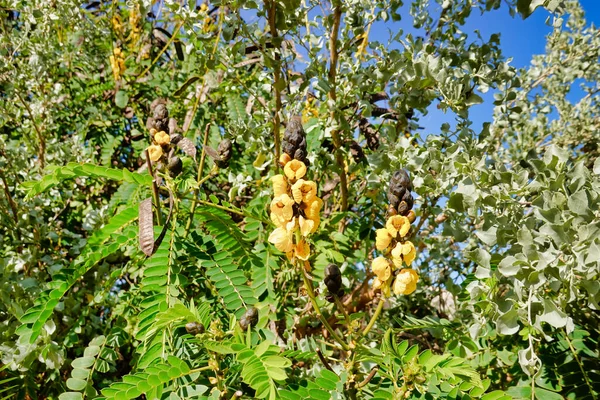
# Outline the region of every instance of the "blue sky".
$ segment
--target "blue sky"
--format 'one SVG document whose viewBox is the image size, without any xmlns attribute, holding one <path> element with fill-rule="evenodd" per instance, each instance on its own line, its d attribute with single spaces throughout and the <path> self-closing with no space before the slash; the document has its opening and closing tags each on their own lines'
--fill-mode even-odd
<svg viewBox="0 0 600 400">
<path fill-rule="evenodd" d="M 552 31 L 552 27 L 546 24 L 546 19 L 551 15 L 545 9 L 539 8 L 528 18 L 524 20 L 519 16 L 511 17 L 506 6 L 504 4 L 500 9 L 485 13 L 481 15 L 477 12 L 473 12 L 469 18 L 464 30 L 475 41 L 475 30 L 479 31 L 486 41 L 491 34 L 499 33 L 502 52 L 506 58 L 512 58 L 511 65 L 518 68 L 525 67 L 529 65 L 533 55 L 545 53 L 546 35 Z M 422 138 L 428 134 L 434 134 L 438 133 L 443 122 L 447 122 L 454 126 L 455 117 L 450 110 L 445 114 L 436 108 L 434 103 L 427 115 L 419 119 L 419 125 L 425 128 L 421 133 Z M 473 127 L 477 132 L 481 129 L 483 122 L 491 122 L 493 113 L 493 91 L 491 90 L 483 95 L 484 103 L 472 108 L 470 112 L 470 118 L 474 122 Z M 386 43 L 391 30 L 402 28 L 407 32 L 416 32 L 409 26 L 410 16 L 397 23 L 382 23 L 373 25 L 370 35 L 370 39 Z M 579 0 L 586 14 L 586 19 L 588 24 L 600 25 L 600 0 Z M 437 4 L 431 6 L 434 20 L 435 20 L 441 10 Z"/>
</svg>

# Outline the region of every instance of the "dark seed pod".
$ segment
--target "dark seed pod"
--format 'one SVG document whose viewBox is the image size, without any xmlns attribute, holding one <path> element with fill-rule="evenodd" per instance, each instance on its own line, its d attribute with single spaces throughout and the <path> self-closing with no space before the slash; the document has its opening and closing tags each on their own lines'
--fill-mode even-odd
<svg viewBox="0 0 600 400">
<path fill-rule="evenodd" d="M 218 146 L 217 151 L 219 158 L 218 160 L 215 160 L 215 162 L 219 168 L 224 168 L 228 167 L 232 154 L 232 144 L 229 139 L 225 139 L 220 142 Z"/>
<path fill-rule="evenodd" d="M 179 134 L 175 134 L 170 136 L 170 143 L 175 145 L 182 140 L 183 136 Z"/>
<path fill-rule="evenodd" d="M 179 157 L 175 156 L 171 158 L 170 157 L 167 167 L 171 176 L 174 177 L 178 176 L 182 171 L 183 166 L 182 161 Z"/>
<path fill-rule="evenodd" d="M 361 133 L 365 136 L 367 147 L 371 150 L 376 150 L 379 146 L 379 139 L 377 131 L 373 127 L 366 118 L 365 118 L 360 121 L 359 126 Z"/>
<path fill-rule="evenodd" d="M 307 150 L 306 134 L 302 126 L 301 116 L 294 116 L 288 121 L 282 143 L 282 150 L 290 156 L 290 157 L 304 162 L 306 158 Z"/>
<path fill-rule="evenodd" d="M 342 282 L 342 278 L 341 273 L 337 265 L 333 264 L 329 264 L 325 270 L 324 278 L 324 282 L 329 292 L 326 298 L 329 302 L 334 302 L 334 295 L 341 297 L 343 294 Z"/>
<path fill-rule="evenodd" d="M 156 120 L 167 120 L 167 127 L 168 125 L 168 111 L 166 106 L 164 103 L 160 103 L 156 105 L 156 106 L 153 110 L 153 118 Z"/>
<path fill-rule="evenodd" d="M 387 194 L 391 207 L 396 208 L 399 214 L 405 216 L 412 209 L 414 201 L 411 193 L 412 189 L 412 183 L 408 174 L 405 170 L 398 170 L 392 176 Z"/>
<path fill-rule="evenodd" d="M 190 322 L 185 325 L 185 327 L 186 331 L 190 334 L 195 335 L 200 334 L 205 332 L 205 328 L 202 323 L 194 322 Z"/>
<path fill-rule="evenodd" d="M 254 307 L 252 307 L 248 309 L 247 310 L 241 318 L 239 322 L 240 327 L 245 331 L 250 327 L 251 327 L 255 326 L 258 321 L 258 310 Z"/>
<path fill-rule="evenodd" d="M 359 163 L 365 160 L 365 155 L 362 148 L 356 141 L 352 141 L 350 145 L 350 153 L 356 163 Z"/>
</svg>

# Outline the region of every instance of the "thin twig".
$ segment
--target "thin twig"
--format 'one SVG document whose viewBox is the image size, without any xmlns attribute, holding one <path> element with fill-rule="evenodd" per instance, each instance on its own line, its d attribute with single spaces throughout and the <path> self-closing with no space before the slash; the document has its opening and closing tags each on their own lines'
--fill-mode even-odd
<svg viewBox="0 0 600 400">
<path fill-rule="evenodd" d="M 165 45 L 159 52 L 155 58 L 151 63 L 142 73 L 138 75 L 138 78 L 142 77 L 153 67 L 173 41 L 175 40 L 177 36 L 179 31 L 185 22 L 185 20 L 181 22 L 180 22 L 178 26 L 175 28 L 173 33 L 166 44 Z"/>
<path fill-rule="evenodd" d="M 372 328 L 373 327 L 383 308 L 383 307 L 385 300 L 383 297 L 381 297 L 378 305 L 376 310 L 367 326 L 364 331 L 363 330 L 362 336 L 366 336 Z"/>
<path fill-rule="evenodd" d="M 13 199 L 11 195 L 9 190 L 7 181 L 3 170 L 0 170 L 1 177 L 4 185 L 4 190 L 7 197 L 8 201 L 9 204 L 13 213 L 13 217 L 15 221 L 15 223 L 18 223 L 18 213 L 16 204 Z"/>
<path fill-rule="evenodd" d="M 334 9 L 333 14 L 333 23 L 329 41 L 330 61 L 330 68 L 328 72 L 328 77 L 330 89 L 328 98 L 334 105 L 337 99 L 336 92 L 336 82 L 338 55 L 337 43 L 341 21 L 342 11 L 342 4 L 337 4 Z M 336 162 L 340 170 L 339 174 L 340 178 L 341 200 L 341 210 L 346 212 L 348 205 L 348 193 L 347 178 L 345 170 L 345 163 L 341 150 L 342 142 L 340 137 L 340 133 L 337 129 L 333 129 L 331 133 L 336 153 Z M 335 121 L 336 117 L 335 106 L 330 112 L 330 120 Z M 340 223 L 340 230 L 343 230 L 344 224 L 343 219 Z"/>
<path fill-rule="evenodd" d="M 145 152 L 147 165 L 149 174 L 153 179 L 152 183 L 153 193 L 153 199 L 154 199 L 157 222 L 158 226 L 162 225 L 162 218 L 161 213 L 160 200 L 158 191 L 158 187 L 156 183 L 156 177 L 153 172 L 152 165 L 149 152 L 146 148 Z"/>
<path fill-rule="evenodd" d="M 301 268 L 305 287 L 306 287 L 307 293 L 315 311 L 319 319 L 328 331 L 332 336 L 334 340 L 340 344 L 345 351 L 348 351 L 349 349 L 348 345 L 336 334 L 334 330 L 330 325 L 327 320 L 323 315 L 316 301 L 315 296 L 312 285 L 303 266 L 300 266 L 300 270 Z"/>
<path fill-rule="evenodd" d="M 327 369 L 333 372 L 335 371 L 333 369 L 327 360 L 324 356 L 319 348 L 316 348 L 316 352 L 319 358 L 325 367 Z"/>
<path fill-rule="evenodd" d="M 371 370 L 368 376 L 361 382 L 357 385 L 357 388 L 360 388 L 366 386 L 375 375 L 376 374 L 378 370 L 378 366 L 374 366 Z"/>
<path fill-rule="evenodd" d="M 184 237 L 187 237 L 187 235 L 191 226 L 196 207 L 201 183 L 201 179 L 203 171 L 205 160 L 206 154 L 205 150 L 207 145 L 210 127 L 210 123 L 207 123 L 205 128 L 204 135 L 202 150 L 200 162 L 198 169 L 197 176 L 197 186 L 194 190 L 193 194 L 193 198 L 190 210 L 190 215 L 186 224 L 184 232 Z"/>
<path fill-rule="evenodd" d="M 273 131 L 276 161 L 275 165 L 279 168 L 280 146 L 280 112 L 282 107 L 281 92 L 281 73 L 280 52 L 278 38 L 278 34 L 276 26 L 276 10 L 277 2 L 274 0 L 270 0 L 268 9 L 267 9 L 270 31 L 274 48 L 274 84 L 273 86 L 275 98 L 275 111 L 273 121 Z"/>
<path fill-rule="evenodd" d="M 33 126 L 37 134 L 39 142 L 38 157 L 40 164 L 40 169 L 43 170 L 45 163 L 45 140 L 42 133 L 40 129 L 35 122 L 33 114 L 30 107 L 24 100 L 21 96 L 17 90 L 15 92 L 20 101 L 28 112 Z"/>
</svg>

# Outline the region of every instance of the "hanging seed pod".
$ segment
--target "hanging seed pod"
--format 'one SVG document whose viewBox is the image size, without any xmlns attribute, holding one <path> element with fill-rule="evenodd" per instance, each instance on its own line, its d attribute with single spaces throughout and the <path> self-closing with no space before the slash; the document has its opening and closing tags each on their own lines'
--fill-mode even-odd
<svg viewBox="0 0 600 400">
<path fill-rule="evenodd" d="M 307 148 L 306 135 L 305 131 L 303 130 L 301 118 L 300 116 L 294 116 L 288 121 L 282 143 L 282 150 L 290 156 L 290 157 L 306 163 Z"/>
<path fill-rule="evenodd" d="M 325 270 L 324 278 L 324 282 L 329 292 L 326 298 L 329 302 L 334 302 L 334 295 L 341 297 L 343 294 L 342 282 L 342 278 L 341 273 L 337 265 L 333 264 L 329 264 Z"/>
<path fill-rule="evenodd" d="M 355 142 L 357 141 L 352 141 L 350 145 L 350 153 L 352 156 L 355 162 L 358 163 L 363 162 L 365 159 L 365 155 L 362 148 L 359 143 Z"/>
<path fill-rule="evenodd" d="M 170 176 L 175 177 L 179 175 L 182 171 L 183 165 L 182 161 L 179 157 L 175 156 L 174 156 L 169 159 L 169 160 L 167 168 L 168 168 Z"/>
<path fill-rule="evenodd" d="M 239 326 L 245 331 L 250 327 L 251 327 L 255 326 L 258 321 L 258 310 L 254 307 L 252 307 L 248 309 L 247 310 L 241 318 L 239 322 Z"/>
<path fill-rule="evenodd" d="M 181 141 L 183 137 L 179 134 L 172 134 L 170 138 L 170 143 L 175 145 Z"/>
<path fill-rule="evenodd" d="M 393 175 L 391 179 L 387 195 L 391 207 L 398 210 L 398 214 L 405 216 L 412 209 L 414 201 L 411 193 L 412 189 L 412 184 L 407 172 L 404 170 L 398 170 Z"/>
<path fill-rule="evenodd" d="M 359 129 L 365 137 L 367 146 L 370 150 L 376 150 L 379 146 L 379 139 L 377 131 L 373 127 L 366 118 L 365 118 L 360 121 L 359 125 Z"/>
<path fill-rule="evenodd" d="M 194 322 L 190 322 L 185 325 L 186 332 L 193 335 L 195 335 L 200 334 L 205 332 L 205 328 L 202 323 Z"/>
<path fill-rule="evenodd" d="M 232 154 L 232 142 L 228 139 L 223 139 L 219 144 L 217 150 L 218 156 L 219 158 L 215 160 L 215 162 L 219 168 L 225 168 L 229 166 L 229 162 L 231 158 Z"/>
</svg>

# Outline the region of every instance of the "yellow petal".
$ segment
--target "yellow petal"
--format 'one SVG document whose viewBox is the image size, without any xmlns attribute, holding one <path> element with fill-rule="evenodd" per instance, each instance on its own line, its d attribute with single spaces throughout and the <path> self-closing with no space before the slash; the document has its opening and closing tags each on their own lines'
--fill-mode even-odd
<svg viewBox="0 0 600 400">
<path fill-rule="evenodd" d="M 303 203 L 309 204 L 313 202 L 316 197 L 317 187 L 315 181 L 307 181 L 300 178 L 291 188 L 293 199 L 298 203 Z"/>
<path fill-rule="evenodd" d="M 384 250 L 390 245 L 392 238 L 389 231 L 385 228 L 381 228 L 376 231 L 376 246 L 377 250 Z"/>
<path fill-rule="evenodd" d="M 290 221 L 293 216 L 293 210 L 292 206 L 294 203 L 292 199 L 285 193 L 281 195 L 276 197 L 272 200 L 270 208 L 271 210 L 271 217 L 274 222 L 276 226 L 281 226 L 285 224 Z"/>
<path fill-rule="evenodd" d="M 313 223 L 313 227 L 310 233 L 314 233 L 317 230 L 320 223 L 320 217 L 318 216 L 312 219 Z"/>
<path fill-rule="evenodd" d="M 306 174 L 307 169 L 304 163 L 298 160 L 294 159 L 285 164 L 284 171 L 285 175 L 291 180 L 295 180 L 300 179 Z"/>
<path fill-rule="evenodd" d="M 283 252 L 288 252 L 293 249 L 292 236 L 285 228 L 279 227 L 272 232 L 269 237 L 269 242 L 273 243 L 277 249 Z"/>
<path fill-rule="evenodd" d="M 318 219 L 320 215 L 320 211 L 323 205 L 323 200 L 318 197 L 314 197 L 314 199 L 309 203 L 305 203 L 304 206 L 305 215 L 310 219 Z"/>
<path fill-rule="evenodd" d="M 373 272 L 380 280 L 385 281 L 389 279 L 391 275 L 391 269 L 389 263 L 387 259 L 383 257 L 378 257 L 373 260 L 372 267 Z"/>
<path fill-rule="evenodd" d="M 147 148 L 150 158 L 151 161 L 157 161 L 162 157 L 163 153 L 162 149 L 160 146 L 156 145 L 152 145 Z"/>
<path fill-rule="evenodd" d="M 416 251 L 415 247 L 413 243 L 409 241 L 408 241 L 403 244 L 402 249 L 403 259 L 405 263 L 406 263 L 409 267 L 416 257 Z"/>
<path fill-rule="evenodd" d="M 315 222 L 314 221 L 309 219 L 305 219 L 303 216 L 299 216 L 298 219 L 299 223 L 300 231 L 303 236 L 306 236 L 312 232 L 314 227 Z"/>
<path fill-rule="evenodd" d="M 290 233 L 294 232 L 297 226 L 297 218 L 292 218 L 285 226 L 286 231 L 287 231 Z"/>
<path fill-rule="evenodd" d="M 376 290 L 380 288 L 383 284 L 384 282 L 380 280 L 380 279 L 376 277 L 373 282 L 373 284 L 372 286 L 374 290 Z"/>
<path fill-rule="evenodd" d="M 392 236 L 392 237 L 396 237 L 399 232 L 400 237 L 404 237 L 410 229 L 410 221 L 405 217 L 400 215 L 396 215 L 389 218 L 386 224 L 386 227 Z"/>
<path fill-rule="evenodd" d="M 284 176 L 280 174 L 279 174 L 272 177 L 271 180 L 273 184 L 274 196 L 276 197 L 287 193 L 288 189 L 287 181 L 286 180 Z"/>
<path fill-rule="evenodd" d="M 303 240 L 296 245 L 295 252 L 295 256 L 301 260 L 306 260 L 309 258 L 310 254 L 310 247 L 308 243 Z"/>
<path fill-rule="evenodd" d="M 159 131 L 154 135 L 154 139 L 157 144 L 161 145 L 165 145 L 170 143 L 170 137 L 167 133 L 163 131 Z"/>
<path fill-rule="evenodd" d="M 398 274 L 394 283 L 394 293 L 398 295 L 401 294 L 407 295 L 413 293 L 416 289 L 416 285 L 419 279 L 419 277 L 415 270 L 411 269 L 402 269 Z"/>
<path fill-rule="evenodd" d="M 280 165 L 285 166 L 290 160 L 291 162 L 291 157 L 286 153 L 282 153 L 280 156 L 279 161 Z"/>
</svg>

